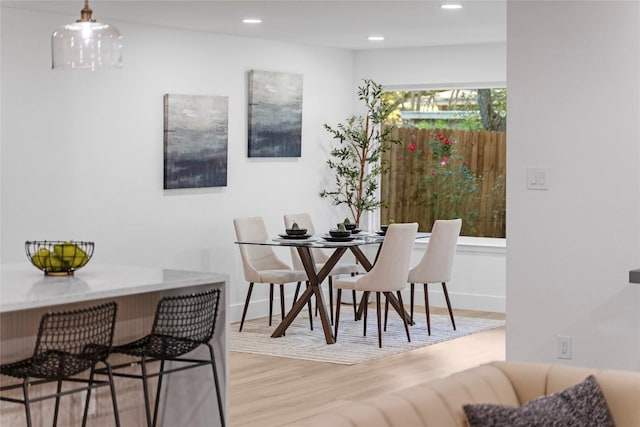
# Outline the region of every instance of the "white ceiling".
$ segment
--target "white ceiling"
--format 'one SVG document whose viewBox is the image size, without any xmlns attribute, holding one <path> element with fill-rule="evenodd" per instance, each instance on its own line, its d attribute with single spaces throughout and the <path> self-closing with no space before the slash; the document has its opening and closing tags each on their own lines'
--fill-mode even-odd
<svg viewBox="0 0 640 427">
<path fill-rule="evenodd" d="M 499 42 L 506 41 L 506 0 L 467 0 L 455 1 L 465 6 L 460 10 L 442 10 L 439 5 L 453 1 L 418 0 L 408 1 L 396 0 L 378 1 L 310 0 L 284 1 L 262 0 L 255 1 L 185 0 L 90 0 L 94 18 L 103 23 L 142 23 L 166 27 L 309 44 L 319 46 L 353 49 L 370 49 Z M 44 1 L 22 0 L 0 0 L 2 7 L 30 9 L 60 14 L 60 25 L 79 19 L 84 0 L 52 0 Z M 242 18 L 259 17 L 264 23 L 257 25 L 242 24 Z M 372 43 L 366 39 L 370 35 L 384 35 L 385 41 Z"/>
</svg>

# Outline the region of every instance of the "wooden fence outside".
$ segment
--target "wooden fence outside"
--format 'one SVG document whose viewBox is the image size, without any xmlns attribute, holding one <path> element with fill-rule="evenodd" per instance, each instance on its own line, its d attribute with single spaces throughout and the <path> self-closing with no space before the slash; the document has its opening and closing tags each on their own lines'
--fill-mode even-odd
<svg viewBox="0 0 640 427">
<path fill-rule="evenodd" d="M 389 172 L 381 177 L 381 196 L 388 206 L 381 208 L 381 221 L 386 224 L 391 218 L 396 222 L 419 222 L 421 231 L 430 231 L 434 220 L 451 218 L 451 214 L 440 214 L 445 218 L 435 218 L 425 202 L 425 190 L 423 184 L 426 174 L 426 160 L 431 158 L 429 142 L 432 134 L 441 134 L 446 138 L 456 141 L 455 146 L 457 153 L 462 156 L 470 172 L 478 176 L 479 193 L 465 201 L 460 215 L 463 220 L 463 235 L 490 237 L 505 237 L 505 211 L 506 145 L 506 132 L 485 131 L 431 130 L 408 128 L 399 128 L 394 131 L 394 137 L 402 142 L 394 145 L 384 156 L 389 163 Z"/>
</svg>

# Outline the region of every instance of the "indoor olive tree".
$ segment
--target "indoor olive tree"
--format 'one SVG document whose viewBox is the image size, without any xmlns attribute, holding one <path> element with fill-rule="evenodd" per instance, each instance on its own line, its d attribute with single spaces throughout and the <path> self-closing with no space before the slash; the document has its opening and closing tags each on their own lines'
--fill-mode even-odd
<svg viewBox="0 0 640 427">
<path fill-rule="evenodd" d="M 330 198 L 335 205 L 347 204 L 355 223 L 359 225 L 362 213 L 366 211 L 372 211 L 383 205 L 378 195 L 379 177 L 387 171 L 386 163 L 382 158 L 382 153 L 388 151 L 392 143 L 399 143 L 391 135 L 394 126 L 384 124 L 391 111 L 391 107 L 382 99 L 383 91 L 382 86 L 366 78 L 363 85 L 358 87 L 358 97 L 366 106 L 366 116 L 352 116 L 343 123 L 333 127 L 325 123 L 324 128 L 340 143 L 331 150 L 327 165 L 336 174 L 333 189 L 325 189 L 319 195 L 324 198 Z"/>
</svg>

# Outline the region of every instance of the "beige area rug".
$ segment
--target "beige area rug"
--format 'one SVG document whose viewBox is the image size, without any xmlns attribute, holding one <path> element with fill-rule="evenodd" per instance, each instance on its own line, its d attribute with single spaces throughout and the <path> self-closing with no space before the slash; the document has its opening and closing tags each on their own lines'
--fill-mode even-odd
<svg viewBox="0 0 640 427">
<path fill-rule="evenodd" d="M 427 335 L 425 314 L 421 313 L 414 317 L 416 324 L 410 327 L 411 342 L 408 342 L 402 321 L 398 315 L 390 308 L 387 330 L 382 333 L 382 348 L 378 347 L 376 314 L 374 308 L 370 307 L 367 322 L 367 337 L 363 336 L 363 321 L 354 321 L 352 307 L 344 304 L 341 309 L 340 322 L 337 343 L 327 346 L 319 317 L 314 317 L 314 330 L 310 330 L 307 310 L 300 314 L 288 329 L 285 336 L 271 339 L 271 335 L 280 320 L 274 315 L 273 327 L 268 326 L 268 318 L 262 318 L 245 321 L 243 332 L 238 332 L 239 323 L 231 324 L 231 351 L 349 365 L 396 354 L 491 329 L 504 326 L 505 320 L 497 320 L 455 316 L 457 331 L 453 329 L 448 315 L 431 315 L 431 336 Z"/>
</svg>

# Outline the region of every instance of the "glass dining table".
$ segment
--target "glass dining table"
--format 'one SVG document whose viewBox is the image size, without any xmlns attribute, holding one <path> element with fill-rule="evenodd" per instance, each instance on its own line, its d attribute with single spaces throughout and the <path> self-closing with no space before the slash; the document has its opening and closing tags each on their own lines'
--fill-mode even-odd
<svg viewBox="0 0 640 427">
<path fill-rule="evenodd" d="M 264 241 L 236 241 L 235 244 L 265 245 L 274 246 L 295 247 L 299 255 L 308 278 L 309 285 L 271 335 L 274 338 L 283 336 L 288 328 L 305 306 L 315 295 L 316 303 L 327 344 L 335 344 L 335 339 L 331 325 L 328 311 L 321 288 L 321 284 L 340 259 L 347 251 L 351 252 L 366 271 L 370 271 L 376 261 L 371 262 L 360 248 L 365 245 L 379 245 L 376 257 L 384 240 L 384 236 L 364 232 L 347 241 L 330 241 L 318 236 L 302 239 L 276 238 Z M 312 249 L 328 249 L 333 251 L 327 261 L 317 271 Z M 390 303 L 400 309 L 399 302 L 393 298 Z M 428 237 L 430 233 L 419 233 L 418 238 Z M 369 298 L 363 298 L 364 305 Z M 362 303 L 359 312 L 364 309 Z"/>
</svg>

